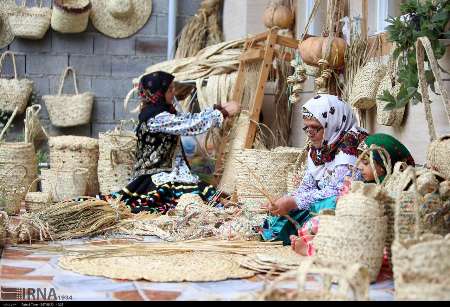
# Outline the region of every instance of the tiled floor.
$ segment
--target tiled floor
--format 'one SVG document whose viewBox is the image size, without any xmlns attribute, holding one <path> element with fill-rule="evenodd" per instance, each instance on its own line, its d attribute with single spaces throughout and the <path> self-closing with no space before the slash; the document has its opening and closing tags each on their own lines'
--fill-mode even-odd
<svg viewBox="0 0 450 307">
<path fill-rule="evenodd" d="M 1 287 L 18 288 L 54 288 L 58 296 L 68 296 L 77 301 L 84 300 L 94 301 L 99 300 L 118 300 L 129 301 L 152 300 L 206 300 L 219 297 L 225 300 L 231 300 L 242 294 L 262 289 L 263 284 L 261 277 L 256 277 L 244 280 L 230 280 L 219 282 L 189 283 L 155 283 L 143 281 L 135 282 L 109 279 L 100 277 L 86 276 L 63 270 L 58 267 L 58 260 L 61 255 L 26 251 L 23 246 L 14 247 L 9 245 L 4 249 L 0 263 L 0 282 Z M 372 285 L 370 289 L 370 300 L 393 300 L 393 284 L 390 271 L 382 270 L 377 283 Z M 81 240 L 73 240 L 69 243 L 81 243 Z M 101 240 L 90 244 L 105 244 Z"/>
</svg>

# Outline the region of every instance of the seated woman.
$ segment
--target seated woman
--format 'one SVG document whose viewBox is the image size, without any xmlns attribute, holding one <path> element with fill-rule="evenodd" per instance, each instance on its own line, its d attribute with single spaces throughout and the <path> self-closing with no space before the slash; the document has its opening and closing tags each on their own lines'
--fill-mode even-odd
<svg viewBox="0 0 450 307">
<path fill-rule="evenodd" d="M 315 214 L 323 210 L 335 208 L 336 198 L 342 188 L 345 177 L 351 175 L 351 168 L 357 162 L 357 147 L 362 140 L 367 137 L 367 133 L 357 126 L 357 120 L 350 107 L 336 96 L 321 94 L 309 100 L 303 107 L 304 130 L 307 134 L 312 144 L 309 149 L 306 171 L 302 183 L 296 191 L 279 199 L 273 204 L 267 204 L 262 206 L 275 216 L 266 220 L 260 232 L 264 240 L 281 240 L 287 245 L 291 243 L 289 236 L 298 232 L 292 223 L 287 222 L 286 215 L 293 219 L 301 226 L 311 218 L 311 213 Z"/>
<path fill-rule="evenodd" d="M 178 199 L 185 193 L 192 193 L 199 194 L 204 201 L 213 201 L 217 193 L 216 189 L 212 186 L 200 181 L 198 176 L 192 174 L 185 157 L 182 145 L 180 141 L 180 136 L 190 136 L 205 133 L 208 129 L 221 126 L 225 118 L 236 114 L 239 110 L 239 105 L 234 102 L 225 103 L 223 107 L 216 105 L 199 113 L 194 114 L 186 113 L 178 113 L 172 103 L 174 98 L 174 75 L 159 71 L 142 76 L 139 85 L 139 95 L 141 99 L 141 110 L 139 116 L 139 122 L 136 129 L 137 141 L 136 161 L 134 172 L 134 179 L 120 191 L 103 197 L 106 200 L 120 197 L 131 209 L 133 213 L 147 211 L 164 214 L 170 209 L 175 207 Z"/>
<path fill-rule="evenodd" d="M 393 166 L 398 162 L 405 162 L 406 164 L 414 166 L 415 164 L 414 160 L 407 148 L 403 144 L 393 137 L 386 134 L 379 133 L 367 137 L 358 147 L 358 153 L 361 154 L 365 149 L 369 148 L 373 144 L 386 149 L 389 154 L 392 166 Z M 291 236 L 291 246 L 298 254 L 310 256 L 314 254 L 313 238 L 317 233 L 319 229 L 319 217 L 312 217 L 298 232 L 298 236 Z M 375 175 L 370 163 L 370 156 L 363 157 L 357 168 L 361 175 L 364 182 L 371 183 L 375 183 Z M 373 157 L 376 173 L 378 175 L 379 183 L 383 181 L 386 175 L 386 171 L 382 159 L 378 153 L 374 151 Z M 348 189 L 351 182 L 349 180 L 345 182 Z M 347 189 L 341 192 L 341 195 L 345 194 Z"/>
</svg>

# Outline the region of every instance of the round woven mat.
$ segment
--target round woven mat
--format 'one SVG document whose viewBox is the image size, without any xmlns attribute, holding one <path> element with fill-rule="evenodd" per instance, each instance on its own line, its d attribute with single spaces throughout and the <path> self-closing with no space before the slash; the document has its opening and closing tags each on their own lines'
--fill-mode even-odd
<svg viewBox="0 0 450 307">
<path fill-rule="evenodd" d="M 87 257 L 65 256 L 60 259 L 59 266 L 67 270 L 86 275 L 102 276 L 115 279 L 136 280 L 145 280 L 155 282 L 195 282 L 218 281 L 229 279 L 247 278 L 255 275 L 256 272 L 240 267 L 239 260 L 243 256 L 220 253 L 198 252 L 186 252 L 188 253 L 164 254 L 157 254 L 145 256 L 129 256 L 125 257 L 121 256 L 117 257 L 108 256 L 100 257 Z"/>
</svg>

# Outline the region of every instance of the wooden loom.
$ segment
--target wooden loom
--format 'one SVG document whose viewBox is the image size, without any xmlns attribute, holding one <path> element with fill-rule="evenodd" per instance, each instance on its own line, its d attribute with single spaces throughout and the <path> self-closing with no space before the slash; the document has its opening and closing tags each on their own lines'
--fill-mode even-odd
<svg viewBox="0 0 450 307">
<path fill-rule="evenodd" d="M 298 40 L 283 36 L 277 35 L 277 29 L 272 29 L 268 31 L 248 38 L 245 43 L 243 51 L 240 58 L 240 63 L 232 97 L 233 101 L 241 102 L 244 93 L 245 67 L 248 63 L 262 60 L 257 86 L 251 106 L 250 115 L 250 122 L 245 142 L 244 148 L 248 149 L 252 148 L 255 138 L 257 126 L 259 119 L 263 101 L 265 88 L 271 67 L 275 57 L 277 57 L 287 61 L 291 60 L 290 55 L 281 55 L 275 48 L 277 45 L 296 49 L 298 46 Z M 232 128 L 233 120 L 228 120 L 225 125 L 224 130 L 225 133 L 220 143 L 216 157 L 214 180 L 216 185 L 220 182 L 224 164 L 226 149 L 228 142 L 227 132 Z"/>
</svg>

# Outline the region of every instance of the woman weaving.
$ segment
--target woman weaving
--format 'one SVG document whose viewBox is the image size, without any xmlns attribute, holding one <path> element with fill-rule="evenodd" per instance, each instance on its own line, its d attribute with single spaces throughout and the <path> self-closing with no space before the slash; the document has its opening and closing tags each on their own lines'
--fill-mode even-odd
<svg viewBox="0 0 450 307">
<path fill-rule="evenodd" d="M 236 114 L 239 110 L 239 105 L 234 102 L 225 103 L 222 107 L 217 105 L 195 114 L 177 112 L 173 104 L 174 92 L 173 75 L 161 71 L 144 75 L 140 80 L 138 91 L 141 99 L 141 110 L 139 116 L 139 122 L 136 129 L 137 141 L 136 163 L 134 169 L 134 179 L 120 191 L 109 196 L 115 198 L 120 197 L 131 209 L 134 214 L 143 211 L 165 213 L 176 205 L 177 200 L 185 193 L 192 193 L 199 194 L 204 201 L 213 201 L 217 193 L 215 188 L 200 181 L 198 176 L 192 174 L 185 158 L 183 148 L 180 141 L 180 136 L 190 136 L 205 133 L 208 129 L 221 126 L 225 118 Z"/>
<path fill-rule="evenodd" d="M 272 204 L 266 204 L 262 207 L 268 210 L 274 216 L 266 220 L 260 232 L 264 240 L 282 240 L 286 245 L 290 244 L 290 235 L 297 234 L 296 228 L 284 216 L 288 215 L 297 222 L 300 227 L 311 218 L 312 214 L 316 214 L 323 210 L 329 209 L 334 210 L 336 203 L 336 198 L 343 186 L 346 176 L 350 176 L 357 159 L 357 147 L 367 136 L 366 132 L 357 126 L 356 118 L 349 106 L 334 95 L 319 95 L 307 101 L 303 108 L 304 130 L 307 134 L 311 143 L 308 154 L 307 167 L 302 182 L 296 191 L 277 200 Z"/>
</svg>

